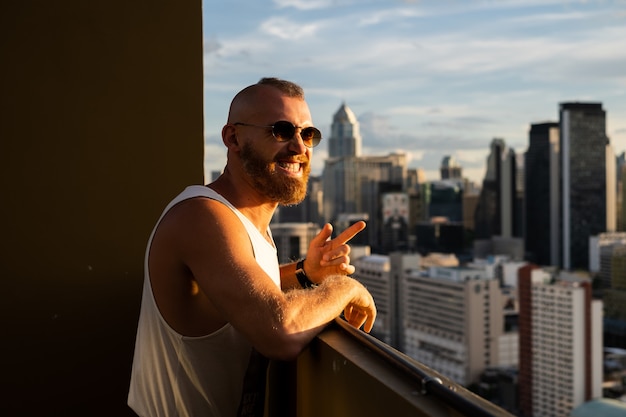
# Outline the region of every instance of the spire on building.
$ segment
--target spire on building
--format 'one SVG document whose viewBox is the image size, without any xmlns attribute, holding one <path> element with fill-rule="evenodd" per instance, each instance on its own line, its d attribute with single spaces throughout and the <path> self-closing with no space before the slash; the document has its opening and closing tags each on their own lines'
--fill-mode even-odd
<svg viewBox="0 0 626 417">
<path fill-rule="evenodd" d="M 345 102 L 341 102 L 343 103 L 333 117 L 333 122 L 331 128 L 331 135 L 329 139 L 329 158 L 337 158 L 355 156 L 361 156 L 361 144 L 362 140 L 359 129 L 359 123 L 355 115 Z"/>
<path fill-rule="evenodd" d="M 344 100 L 341 106 L 335 114 L 333 118 L 333 123 L 343 123 L 358 124 L 356 117 L 350 108 L 346 104 Z"/>
</svg>

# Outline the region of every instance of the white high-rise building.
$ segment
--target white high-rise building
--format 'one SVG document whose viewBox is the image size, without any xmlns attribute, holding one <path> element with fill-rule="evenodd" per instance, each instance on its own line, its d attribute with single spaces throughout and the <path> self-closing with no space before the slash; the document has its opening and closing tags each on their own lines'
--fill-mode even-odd
<svg viewBox="0 0 626 417">
<path fill-rule="evenodd" d="M 462 385 L 467 385 L 478 380 L 480 374 L 488 367 L 517 365 L 517 334 L 513 328 L 510 332 L 505 332 L 506 308 L 515 308 L 514 304 L 507 303 L 508 297 L 503 294 L 499 280 L 488 278 L 485 269 L 432 267 L 427 276 L 418 270 L 409 270 L 405 272 L 401 290 L 402 328 L 401 350 L 421 362 L 449 377 Z"/>
<path fill-rule="evenodd" d="M 360 282 L 369 290 L 373 297 L 376 304 L 377 312 L 377 316 L 371 334 L 378 339 L 392 346 L 392 323 L 394 319 L 393 313 L 395 302 L 393 294 L 390 272 L 390 263 L 389 256 L 373 254 L 375 255 L 366 256 L 352 261 L 355 267 L 354 278 Z"/>
<path fill-rule="evenodd" d="M 410 268 L 415 269 L 419 268 L 421 257 L 417 254 L 407 254 L 395 253 L 389 256 L 375 254 L 356 258 L 354 249 L 351 254 L 355 268 L 354 278 L 361 282 L 371 293 L 375 301 L 377 309 L 377 317 L 372 332 L 373 336 L 394 347 L 398 347 L 400 313 L 399 298 L 398 294 L 399 290 L 398 284 L 401 280 L 403 271 Z"/>
<path fill-rule="evenodd" d="M 591 281 L 571 274 L 561 273 L 556 279 L 551 272 L 538 268 L 527 270 L 520 275 L 520 380 L 520 405 L 524 414 L 536 417 L 568 417 L 573 409 L 585 402 L 602 396 L 603 347 L 602 318 L 603 304 L 601 300 L 591 300 Z"/>
</svg>

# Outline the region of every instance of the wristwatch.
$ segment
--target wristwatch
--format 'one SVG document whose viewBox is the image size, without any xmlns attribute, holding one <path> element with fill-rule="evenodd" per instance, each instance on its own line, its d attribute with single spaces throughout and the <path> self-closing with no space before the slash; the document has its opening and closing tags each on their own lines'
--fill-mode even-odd
<svg viewBox="0 0 626 417">
<path fill-rule="evenodd" d="M 302 287 L 302 288 L 307 289 L 314 288 L 319 285 L 315 283 L 308 278 L 304 269 L 304 259 L 301 260 L 296 263 L 296 270 L 295 274 L 298 281 Z"/>
</svg>

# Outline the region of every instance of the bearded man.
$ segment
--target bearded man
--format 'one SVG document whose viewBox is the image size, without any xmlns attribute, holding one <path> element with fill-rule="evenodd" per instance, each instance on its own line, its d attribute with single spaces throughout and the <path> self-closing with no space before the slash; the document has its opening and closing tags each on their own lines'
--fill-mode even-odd
<svg viewBox="0 0 626 417">
<path fill-rule="evenodd" d="M 227 163 L 222 175 L 211 184 L 189 186 L 166 207 L 149 238 L 145 259 L 145 276 L 128 402 L 130 407 L 140 416 L 229 416 L 262 414 L 267 359 L 293 360 L 324 327 L 342 313 L 350 324 L 369 332 L 376 317 L 376 309 L 372 296 L 360 283 L 348 276 L 355 271 L 350 262 L 348 241 L 366 226 L 361 221 L 331 240 L 332 226 L 328 223 L 311 242 L 306 258 L 291 264 L 279 265 L 269 223 L 278 205 L 296 204 L 305 197 L 313 147 L 321 141 L 321 132 L 312 125 L 311 115 L 301 87 L 291 82 L 274 78 L 265 78 L 241 91 L 232 100 L 226 125 L 222 128 L 222 138 L 227 150 Z"/>
</svg>

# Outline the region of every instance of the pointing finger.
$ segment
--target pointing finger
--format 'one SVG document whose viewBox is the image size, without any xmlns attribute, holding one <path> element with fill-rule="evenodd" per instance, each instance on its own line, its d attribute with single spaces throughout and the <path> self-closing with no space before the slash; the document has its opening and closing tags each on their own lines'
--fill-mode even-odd
<svg viewBox="0 0 626 417">
<path fill-rule="evenodd" d="M 355 236 L 362 230 L 366 227 L 366 223 L 364 221 L 360 221 L 347 228 L 334 239 L 333 240 L 333 247 L 345 244 Z"/>
</svg>

